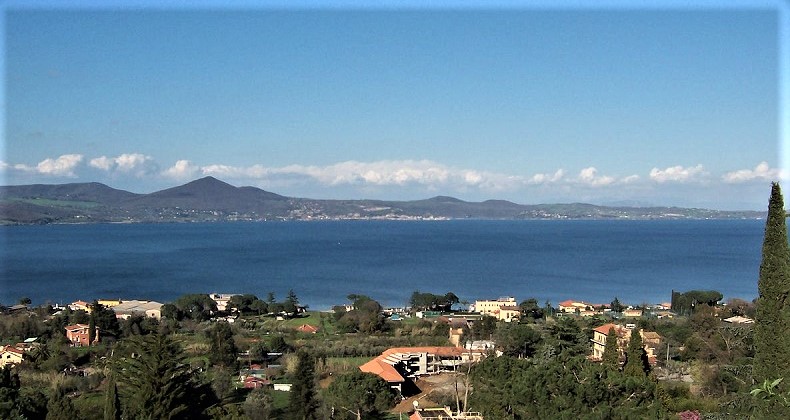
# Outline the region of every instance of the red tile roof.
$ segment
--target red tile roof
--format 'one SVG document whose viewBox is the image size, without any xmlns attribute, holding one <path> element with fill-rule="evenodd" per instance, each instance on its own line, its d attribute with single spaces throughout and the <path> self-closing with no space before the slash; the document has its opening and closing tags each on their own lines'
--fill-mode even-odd
<svg viewBox="0 0 790 420">
<path fill-rule="evenodd" d="M 388 382 L 404 382 L 405 380 L 399 372 L 391 365 L 385 362 L 381 359 L 382 355 L 360 366 L 359 369 L 363 372 L 371 373 L 379 376 Z"/>
</svg>

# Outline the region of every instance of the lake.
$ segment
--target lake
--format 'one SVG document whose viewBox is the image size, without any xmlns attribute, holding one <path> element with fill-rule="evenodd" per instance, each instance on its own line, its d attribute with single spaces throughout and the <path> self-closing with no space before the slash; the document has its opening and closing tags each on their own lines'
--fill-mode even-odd
<svg viewBox="0 0 790 420">
<path fill-rule="evenodd" d="M 541 303 L 572 299 L 606 304 L 616 297 L 629 304 L 668 302 L 672 290 L 716 289 L 726 296 L 750 300 L 756 297 L 764 224 L 763 220 L 571 221 L 526 220 L 522 221 L 455 220 L 451 221 L 354 221 L 165 224 L 103 224 L 0 227 L 0 302 L 8 305 L 28 296 L 35 303 L 69 303 L 78 299 L 89 301 L 98 298 L 149 299 L 167 302 L 187 293 L 254 293 L 263 299 L 270 290 L 281 300 L 292 288 L 302 303 L 318 310 L 345 303 L 349 293 L 365 294 L 388 306 L 404 306 L 414 290 L 443 294 L 451 290 L 463 300 L 487 299 L 513 295 L 520 301 L 533 296 Z"/>
</svg>

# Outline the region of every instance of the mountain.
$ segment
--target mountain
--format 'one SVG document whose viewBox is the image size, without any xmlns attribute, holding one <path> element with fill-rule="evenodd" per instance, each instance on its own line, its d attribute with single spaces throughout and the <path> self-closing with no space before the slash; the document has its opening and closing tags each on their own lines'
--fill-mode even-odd
<svg viewBox="0 0 790 420">
<path fill-rule="evenodd" d="M 205 177 L 180 186 L 137 197 L 123 203 L 122 207 L 130 209 L 155 208 L 175 208 L 205 211 L 217 210 L 227 212 L 256 213 L 277 212 L 288 208 L 288 198 L 253 187 L 236 187 L 212 177 Z"/>
<path fill-rule="evenodd" d="M 607 219 L 764 218 L 765 212 L 736 212 L 668 207 L 616 207 L 598 206 L 584 203 L 523 205 L 503 200 L 489 200 L 482 202 L 469 202 L 446 196 L 410 201 L 364 200 L 318 200 L 306 198 L 290 198 L 254 187 L 236 187 L 212 177 L 205 177 L 183 185 L 147 194 L 136 194 L 97 183 L 9 186 L 0 187 L 0 224 L 131 222 L 154 222 L 296 220 L 345 219 L 459 219 L 464 218 L 487 219 Z"/>
</svg>

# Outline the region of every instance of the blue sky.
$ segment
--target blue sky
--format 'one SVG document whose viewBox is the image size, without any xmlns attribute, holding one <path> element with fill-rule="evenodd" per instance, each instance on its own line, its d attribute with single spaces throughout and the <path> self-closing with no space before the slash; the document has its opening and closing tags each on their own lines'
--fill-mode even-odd
<svg viewBox="0 0 790 420">
<path fill-rule="evenodd" d="M 771 181 L 783 179 L 783 137 L 787 137 L 786 78 L 788 63 L 786 37 L 790 11 L 782 1 L 751 1 L 720 9 L 711 2 L 684 3 L 654 2 L 641 9 L 614 2 L 561 2 L 560 8 L 544 2 L 501 2 L 492 7 L 442 1 L 427 9 L 410 2 L 358 2 L 255 6 L 240 2 L 229 8 L 205 1 L 201 7 L 154 6 L 146 2 L 127 2 L 111 8 L 82 3 L 9 3 L 4 10 L 5 127 L 0 158 L 2 184 L 99 182 L 136 192 L 150 192 L 209 175 L 238 186 L 252 185 L 285 195 L 318 198 L 420 199 L 443 194 L 467 200 L 505 199 L 524 204 L 555 202 L 628 203 L 733 209 L 765 209 Z"/>
</svg>

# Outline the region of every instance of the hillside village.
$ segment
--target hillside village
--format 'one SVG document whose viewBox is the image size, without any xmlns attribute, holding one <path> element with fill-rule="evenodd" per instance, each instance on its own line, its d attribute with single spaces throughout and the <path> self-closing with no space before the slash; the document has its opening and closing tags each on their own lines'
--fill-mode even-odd
<svg viewBox="0 0 790 420">
<path fill-rule="evenodd" d="M 218 381 L 217 371 L 221 371 L 228 396 L 234 397 L 239 411 L 254 389 L 280 396 L 280 406 L 270 402 L 269 412 L 276 414 L 294 385 L 293 367 L 296 351 L 307 348 L 315 357 L 319 393 L 328 391 L 334 378 L 354 371 L 376 375 L 397 397 L 390 412 L 410 415 L 415 418 L 483 419 L 473 405 L 454 406 L 449 386 L 472 367 L 489 358 L 514 357 L 527 360 L 539 357 L 539 352 L 571 346 L 592 365 L 603 363 L 609 334 L 615 333 L 618 363 L 626 364 L 633 331 L 637 332 L 647 364 L 644 369 L 656 378 L 700 391 L 709 379 L 695 374 L 686 331 L 677 332 L 678 324 L 688 324 L 688 317 L 677 315 L 684 310 L 669 302 L 641 307 L 623 305 L 615 298 L 611 303 L 593 304 L 573 299 L 541 307 L 534 298 L 519 302 L 513 296 L 479 300 L 464 308 L 453 294 L 439 295 L 415 292 L 408 307 L 384 308 L 367 296 L 350 295 L 350 302 L 336 305 L 331 312 L 309 312 L 292 291 L 284 301 L 276 302 L 272 293 L 265 302 L 252 295 L 216 293 L 184 296 L 171 303 L 117 299 L 78 300 L 64 307 L 29 307 L 23 303 L 5 308 L 0 325 L 0 368 L 8 366 L 18 372 L 23 384 L 32 385 L 38 372 L 58 370 L 66 382 L 89 380 L 94 385 L 78 386 L 69 396 L 85 411 L 90 404 L 87 396 L 102 394 L 110 370 L 107 361 L 115 348 L 136 336 L 166 333 L 178 338 L 191 366 L 212 373 L 203 380 Z M 749 334 L 752 312 L 751 304 L 737 300 L 726 305 L 716 300 L 705 312 L 718 329 L 736 334 Z M 683 294 L 672 293 L 677 304 L 683 303 Z M 54 353 L 60 358 L 57 362 L 43 359 Z"/>
</svg>

